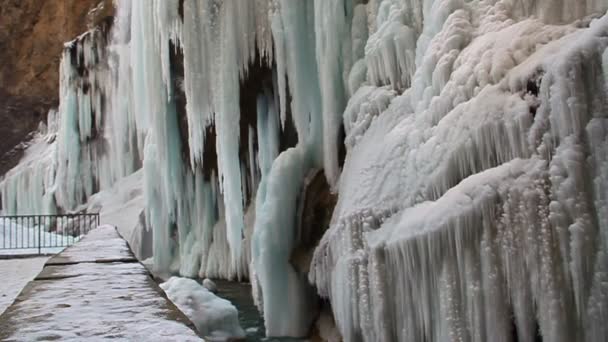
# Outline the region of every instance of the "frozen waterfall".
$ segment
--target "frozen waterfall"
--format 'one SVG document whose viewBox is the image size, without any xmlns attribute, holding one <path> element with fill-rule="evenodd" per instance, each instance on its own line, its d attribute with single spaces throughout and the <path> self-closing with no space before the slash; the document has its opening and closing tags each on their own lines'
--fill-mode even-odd
<svg viewBox="0 0 608 342">
<path fill-rule="evenodd" d="M 0 180 L 3 213 L 47 213 L 82 210 L 96 203 L 96 194 L 113 191 L 127 179 L 144 195 L 138 243 L 149 242 L 156 272 L 191 277 L 249 280 L 270 336 L 305 336 L 330 312 L 344 341 L 537 341 L 608 341 L 608 144 L 608 1 L 600 0 L 118 0 L 114 24 L 93 29 L 65 45 L 61 66 L 60 104 L 19 165 Z"/>
</svg>

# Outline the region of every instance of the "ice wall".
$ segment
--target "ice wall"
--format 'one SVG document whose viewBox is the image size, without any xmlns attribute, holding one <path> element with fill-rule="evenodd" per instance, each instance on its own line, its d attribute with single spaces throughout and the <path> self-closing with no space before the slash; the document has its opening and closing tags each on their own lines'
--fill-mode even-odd
<svg viewBox="0 0 608 342">
<path fill-rule="evenodd" d="M 6 174 L 0 185 L 3 201 L 3 211 L 12 214 L 51 214 L 62 208 L 72 209 L 86 201 L 88 197 L 100 189 L 100 184 L 110 182 L 109 176 L 104 173 L 104 167 L 101 162 L 104 146 L 101 138 L 103 125 L 107 71 L 106 43 L 109 27 L 104 26 L 88 32 L 65 44 L 60 69 L 60 106 L 57 111 L 53 110 L 49 113 L 47 125 L 35 133 L 32 144 L 18 166 Z"/>
<path fill-rule="evenodd" d="M 346 341 L 409 340 L 535 340 L 538 331 L 546 340 L 605 340 L 607 249 L 606 162 L 608 65 L 608 4 L 602 0 L 366 0 L 223 0 L 119 0 L 113 30 L 96 29 L 67 44 L 62 61 L 61 104 L 55 121 L 18 167 L 5 176 L 0 184 L 3 212 L 68 211 L 99 207 L 125 183 L 134 199 L 128 222 L 145 206 L 134 241 L 146 241 L 151 234 L 154 271 L 163 274 L 251 280 L 254 298 L 264 317 L 269 336 L 306 336 L 316 317 L 319 295 L 330 303 L 338 328 Z M 299 238 L 305 179 L 321 169 L 339 200 L 329 228 L 315 252 L 308 275 L 293 266 L 292 254 Z"/>
<path fill-rule="evenodd" d="M 62 64 L 61 102 L 59 120 L 58 151 L 51 157 L 58 170 L 44 189 L 55 189 L 51 196 L 59 210 L 76 210 L 96 192 L 115 193 L 114 185 L 129 174 L 137 174 L 143 189 L 146 229 L 152 232 L 154 269 L 159 273 L 247 280 L 251 268 L 259 279 L 259 305 L 267 318 L 269 334 L 305 336 L 313 318 L 313 310 L 303 309 L 308 305 L 314 306 L 314 294 L 304 274 L 296 274 L 289 262 L 292 241 L 296 235 L 296 215 L 302 181 L 309 171 L 323 167 L 323 149 L 338 150 L 335 146 L 324 146 L 319 77 L 315 51 L 314 2 L 234 1 L 136 1 L 118 1 L 117 16 L 108 41 L 95 41 L 97 31 L 89 32 L 66 46 Z M 345 97 L 342 93 L 340 104 L 331 106 L 333 140 L 337 140 Z M 254 108 L 241 115 L 242 92 L 255 94 Z M 261 77 L 257 92 L 242 88 L 249 77 Z M 22 202 L 13 196 L 14 188 L 6 187 L 7 203 Z M 26 193 L 36 196 L 41 192 L 30 185 L 24 185 Z M 101 196 L 94 196 L 88 208 L 99 207 Z M 332 158 L 334 177 L 338 171 L 338 160 Z M 27 177 L 22 171 L 16 178 L 22 184 Z M 285 154 L 279 166 L 273 162 L 280 154 Z M 277 269 L 267 267 L 269 258 L 277 265 Z M 267 239 L 268 235 L 283 236 L 280 240 Z M 341 80 L 343 76 L 340 70 L 327 70 L 337 74 Z M 286 312 L 284 302 L 293 302 Z"/>
<path fill-rule="evenodd" d="M 607 102 L 606 53 L 608 33 L 607 3 L 578 1 L 546 2 L 381 1 L 367 7 L 377 8 L 375 26 L 366 47 L 369 86 L 362 86 L 350 100 L 344 115 L 348 152 L 339 187 L 339 199 L 332 224 L 315 253 L 310 278 L 322 296 L 329 298 L 340 332 L 347 341 L 448 341 L 535 341 L 540 336 L 547 341 L 599 341 L 607 339 L 604 323 L 608 301 L 603 273 L 606 268 L 606 230 L 602 165 Z M 413 70 L 395 51 L 407 51 L 408 61 L 416 60 Z M 404 49 L 390 47 L 400 42 L 397 32 L 403 33 Z M 409 29 L 388 29 L 405 22 Z M 391 86 L 400 93 L 392 96 L 385 86 Z"/>
<path fill-rule="evenodd" d="M 14 215 L 20 213 L 45 213 L 52 214 L 56 212 L 55 193 L 54 185 L 57 165 L 55 156 L 57 145 L 56 141 L 57 127 L 56 123 L 57 116 L 55 111 L 51 111 L 48 116 L 47 125 L 36 134 L 33 140 L 33 144 L 29 146 L 25 155 L 20 161 L 19 165 L 4 175 L 0 185 L 0 197 L 2 205 L 2 213 L 9 215 Z"/>
</svg>

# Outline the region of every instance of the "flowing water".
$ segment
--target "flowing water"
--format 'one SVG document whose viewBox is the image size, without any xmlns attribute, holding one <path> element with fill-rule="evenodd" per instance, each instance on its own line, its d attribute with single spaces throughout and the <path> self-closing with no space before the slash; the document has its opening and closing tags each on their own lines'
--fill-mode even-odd
<svg viewBox="0 0 608 342">
<path fill-rule="evenodd" d="M 247 335 L 247 341 L 287 342 L 306 341 L 301 339 L 285 338 L 265 338 L 264 320 L 262 316 L 255 305 L 251 293 L 251 284 L 221 280 L 214 280 L 217 286 L 218 291 L 216 294 L 220 297 L 229 300 L 239 310 L 239 319 L 241 326 L 245 331 Z"/>
</svg>

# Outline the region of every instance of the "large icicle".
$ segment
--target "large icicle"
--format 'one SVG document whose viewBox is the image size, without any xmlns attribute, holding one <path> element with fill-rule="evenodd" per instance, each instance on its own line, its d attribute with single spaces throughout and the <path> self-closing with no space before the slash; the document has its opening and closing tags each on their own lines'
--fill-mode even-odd
<svg viewBox="0 0 608 342">
<path fill-rule="evenodd" d="M 343 141 L 339 135 L 342 121 L 342 113 L 346 105 L 346 78 L 353 62 L 351 43 L 351 25 L 354 9 L 354 2 L 347 0 L 333 1 L 315 0 L 315 33 L 317 61 L 319 67 L 320 89 L 322 94 L 323 126 L 323 141 L 324 167 L 326 176 L 332 186 L 336 186 L 339 174 L 339 157 L 338 152 Z"/>
<path fill-rule="evenodd" d="M 283 47 L 282 51 L 276 54 L 279 79 L 289 76 L 289 93 L 298 95 L 292 98 L 291 107 L 292 116 L 298 135 L 298 145 L 280 154 L 274 162 L 269 173 L 262 178 L 256 200 L 256 221 L 252 244 L 252 273 L 255 277 L 254 297 L 263 310 L 268 336 L 289 336 L 300 337 L 306 335 L 312 321 L 315 307 L 314 293 L 302 275 L 297 274 L 289 260 L 296 234 L 296 225 L 297 202 L 305 176 L 310 169 L 322 167 L 322 118 L 320 104 L 319 82 L 316 62 L 313 30 L 314 14 L 314 2 L 298 2 L 282 1 L 278 10 L 273 16 L 273 33 L 276 45 Z M 286 101 L 284 94 L 280 96 L 280 101 Z M 281 75 L 280 71 L 287 71 L 287 75 Z"/>
</svg>

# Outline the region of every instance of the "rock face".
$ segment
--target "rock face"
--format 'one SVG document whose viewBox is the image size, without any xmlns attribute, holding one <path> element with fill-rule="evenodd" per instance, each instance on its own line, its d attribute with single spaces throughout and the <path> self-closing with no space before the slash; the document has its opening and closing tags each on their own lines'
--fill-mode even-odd
<svg viewBox="0 0 608 342">
<path fill-rule="evenodd" d="M 99 15 L 108 15 L 108 8 L 112 8 L 111 1 L 91 0 L 72 0 L 50 1 L 28 0 L 3 0 L 0 9 L 0 72 L 0 176 L 17 162 L 20 157 L 20 148 L 13 148 L 25 139 L 29 133 L 36 129 L 39 122 L 44 119 L 49 109 L 58 105 L 59 64 L 63 43 L 84 32 L 89 24 L 98 20 Z M 92 15 L 88 15 L 95 7 L 99 8 Z"/>
</svg>

